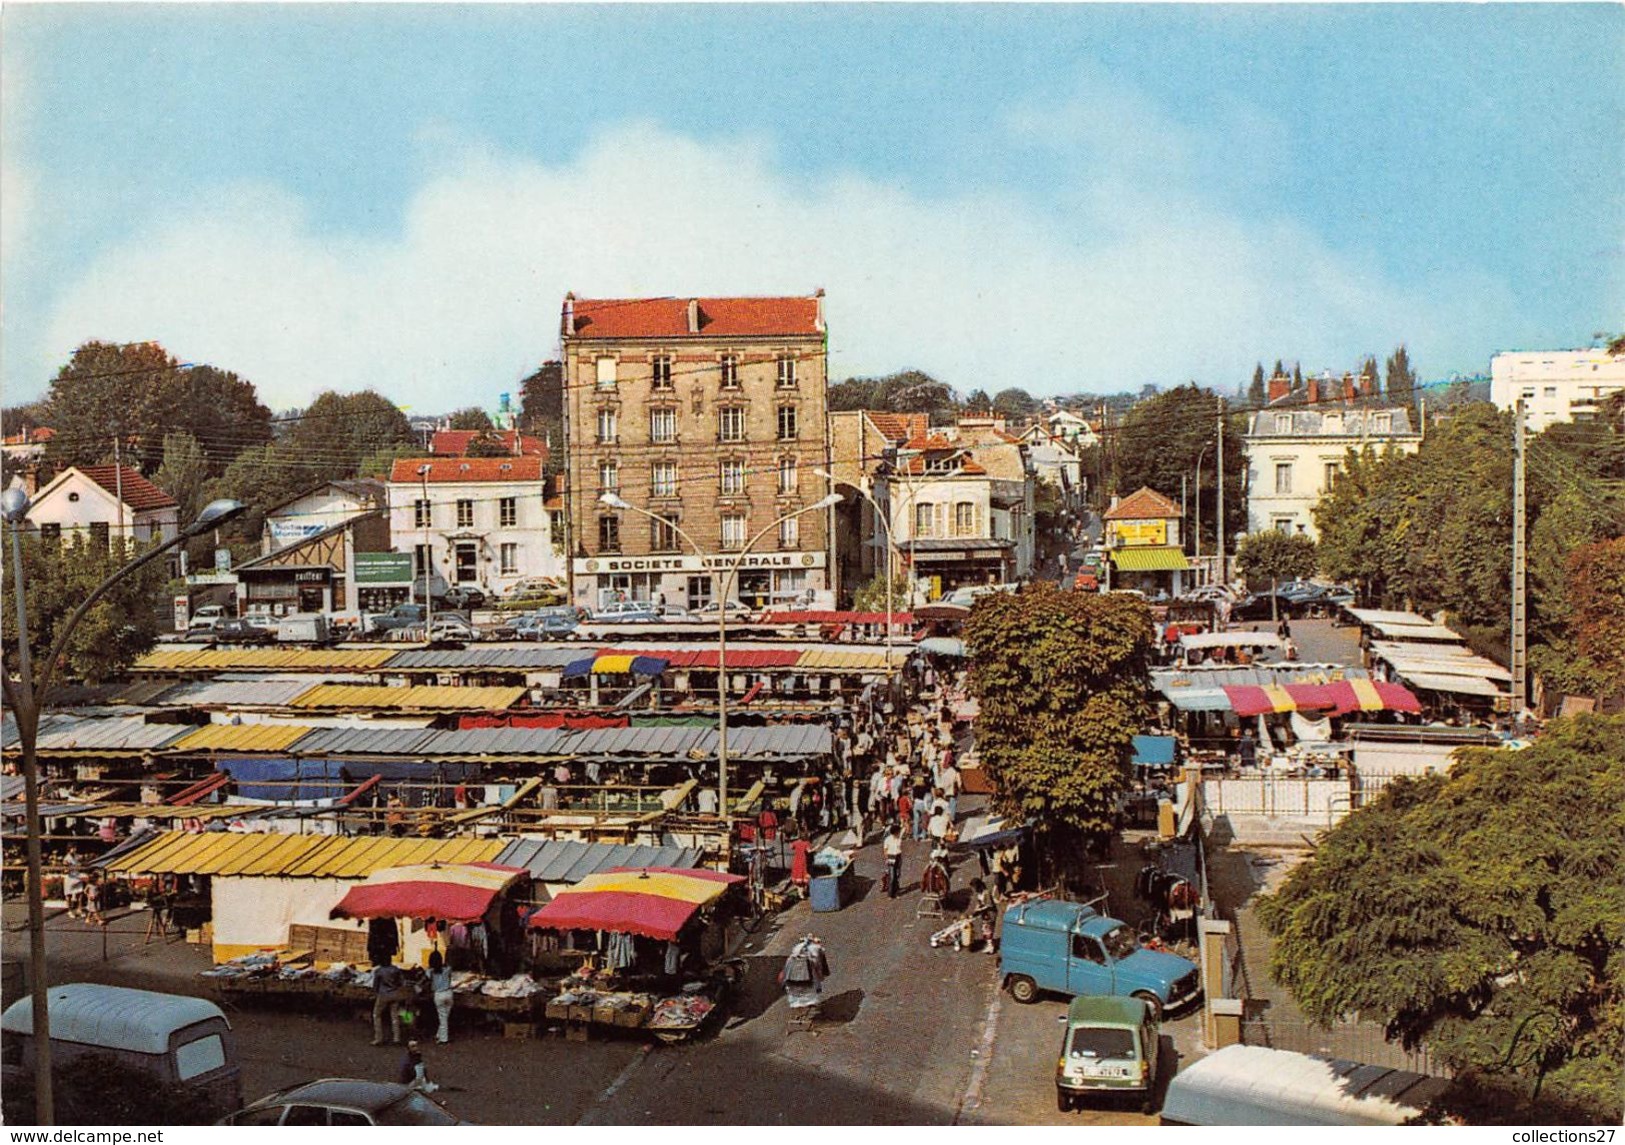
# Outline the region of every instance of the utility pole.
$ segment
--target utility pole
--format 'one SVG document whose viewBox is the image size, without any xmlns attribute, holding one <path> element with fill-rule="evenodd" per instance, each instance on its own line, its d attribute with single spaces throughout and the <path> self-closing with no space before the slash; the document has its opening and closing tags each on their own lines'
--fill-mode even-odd
<svg viewBox="0 0 1625 1145">
<path fill-rule="evenodd" d="M 122 544 L 124 533 L 124 505 L 122 481 L 121 433 L 116 431 L 114 439 L 115 477 L 115 485 L 117 524 L 116 534 Z"/>
<path fill-rule="evenodd" d="M 1514 727 L 1520 729 L 1527 706 L 1527 598 L 1526 503 L 1526 452 L 1524 399 L 1519 398 L 1515 407 L 1514 444 L 1513 537 L 1511 581 L 1511 639 L 1510 644 L 1511 704 Z"/>
<path fill-rule="evenodd" d="M 1215 510 L 1217 545 L 1217 584 L 1229 584 L 1229 579 L 1226 573 L 1226 520 L 1224 514 L 1224 398 L 1218 396 L 1217 459 L 1217 501 Z"/>
</svg>

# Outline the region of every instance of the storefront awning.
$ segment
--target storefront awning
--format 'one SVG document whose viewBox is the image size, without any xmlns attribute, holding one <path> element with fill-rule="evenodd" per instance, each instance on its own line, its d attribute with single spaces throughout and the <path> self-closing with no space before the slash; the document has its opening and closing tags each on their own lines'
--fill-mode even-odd
<svg viewBox="0 0 1625 1145">
<path fill-rule="evenodd" d="M 1366 680 L 1353 680 L 1319 684 L 1296 684 L 1261 686 L 1225 686 L 1222 690 L 1238 717 L 1297 711 L 1341 715 L 1357 711 L 1391 710 L 1418 714 L 1421 709 L 1419 701 L 1409 690 L 1400 685 Z"/>
<path fill-rule="evenodd" d="M 453 922 L 471 922 L 483 919 L 495 897 L 518 878 L 527 874 L 524 868 L 487 863 L 441 864 L 398 867 L 374 872 L 361 884 L 351 888 L 329 914 L 333 918 L 402 918 L 443 919 Z"/>
<path fill-rule="evenodd" d="M 1190 567 L 1182 551 L 1176 546 L 1131 546 L 1109 551 L 1108 557 L 1119 571 L 1130 572 L 1185 571 Z"/>
<path fill-rule="evenodd" d="M 623 868 L 591 876 L 562 891 L 528 919 L 530 927 L 554 930 L 598 930 L 636 935 L 670 942 L 699 909 L 717 900 L 731 885 L 745 881 L 740 876 L 711 871 L 653 867 L 649 868 Z"/>
</svg>

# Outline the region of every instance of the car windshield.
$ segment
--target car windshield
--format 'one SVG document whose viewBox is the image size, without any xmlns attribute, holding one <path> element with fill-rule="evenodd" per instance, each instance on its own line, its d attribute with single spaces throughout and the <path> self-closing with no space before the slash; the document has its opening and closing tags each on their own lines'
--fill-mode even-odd
<svg viewBox="0 0 1625 1145">
<path fill-rule="evenodd" d="M 1114 961 L 1125 959 L 1135 953 L 1138 948 L 1138 943 L 1132 931 L 1127 926 L 1119 926 L 1103 935 L 1102 940 L 1109 956 Z"/>
<path fill-rule="evenodd" d="M 1068 1050 L 1069 1056 L 1091 1058 L 1133 1058 L 1135 1054 L 1134 1036 L 1132 1031 L 1124 1029 L 1081 1027 L 1074 1030 Z"/>
<path fill-rule="evenodd" d="M 444 1126 L 457 1124 L 457 1119 L 425 1096 L 415 1092 L 409 1092 L 397 1101 L 374 1112 L 374 1121 L 379 1125 L 414 1126 Z"/>
</svg>

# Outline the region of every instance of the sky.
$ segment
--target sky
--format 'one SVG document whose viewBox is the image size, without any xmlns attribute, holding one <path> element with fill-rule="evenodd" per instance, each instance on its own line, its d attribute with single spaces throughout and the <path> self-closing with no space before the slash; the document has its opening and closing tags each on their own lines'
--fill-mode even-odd
<svg viewBox="0 0 1625 1145">
<path fill-rule="evenodd" d="M 376 388 L 412 412 L 486 406 L 557 351 L 561 298 L 826 293 L 832 379 L 920 368 L 963 391 L 1110 392 L 1193 380 L 1231 390 L 1277 358 L 1341 372 L 1405 342 L 1423 379 L 1484 372 L 1497 350 L 1578 347 L 1625 324 L 1625 14 L 1619 5 L 611 5 L 145 5 L 7 3 L 0 11 L 0 379 L 8 406 L 36 398 L 79 343 L 156 339 L 182 361 L 207 362 L 252 380 L 273 410 L 300 405 L 322 390 Z"/>
</svg>

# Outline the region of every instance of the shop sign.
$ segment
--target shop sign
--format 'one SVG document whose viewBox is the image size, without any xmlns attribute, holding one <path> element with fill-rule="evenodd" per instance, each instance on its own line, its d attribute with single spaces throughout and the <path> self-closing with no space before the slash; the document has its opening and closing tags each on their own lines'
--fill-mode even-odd
<svg viewBox="0 0 1625 1145">
<path fill-rule="evenodd" d="M 720 572 L 733 568 L 736 560 L 741 571 L 760 570 L 794 570 L 825 567 L 825 553 L 790 551 L 745 554 L 742 558 L 734 554 L 628 556 L 624 557 L 608 556 L 576 559 L 572 564 L 577 575 L 641 573 Z"/>
<path fill-rule="evenodd" d="M 415 578 L 412 553 L 354 553 L 355 584 L 360 585 L 409 585 Z"/>
<path fill-rule="evenodd" d="M 194 586 L 217 585 L 236 585 L 239 581 L 238 574 L 227 572 L 190 573 L 186 578 L 188 584 Z"/>
<path fill-rule="evenodd" d="M 1167 521 L 1159 520 L 1124 521 L 1114 523 L 1116 536 L 1123 545 L 1154 545 L 1161 546 L 1167 544 Z"/>
<path fill-rule="evenodd" d="M 188 595 L 180 594 L 173 597 L 175 630 L 185 632 L 189 624 L 190 612 L 190 599 Z"/>
<path fill-rule="evenodd" d="M 327 584 L 330 577 L 330 569 L 307 569 L 305 570 L 296 570 L 293 577 L 295 584 Z"/>
<path fill-rule="evenodd" d="M 317 523 L 281 521 L 273 519 L 266 522 L 271 536 L 273 549 L 278 549 L 309 538 L 323 531 L 328 525 Z"/>
</svg>

